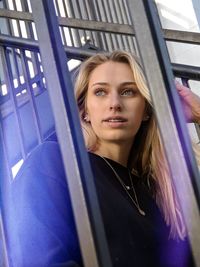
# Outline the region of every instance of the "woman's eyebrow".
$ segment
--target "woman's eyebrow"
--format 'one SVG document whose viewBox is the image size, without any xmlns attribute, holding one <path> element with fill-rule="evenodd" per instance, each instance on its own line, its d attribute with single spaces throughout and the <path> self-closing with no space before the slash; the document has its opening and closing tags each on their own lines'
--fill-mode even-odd
<svg viewBox="0 0 200 267">
<path fill-rule="evenodd" d="M 124 86 L 128 85 L 132 85 L 137 86 L 135 81 L 129 81 L 131 82 L 127 81 L 129 82 L 123 82 L 119 84 L 122 86 L 123 86 L 126 85 Z"/>
<path fill-rule="evenodd" d="M 134 81 L 126 81 L 128 82 L 124 82 L 120 83 L 120 86 L 132 85 L 136 86 L 136 82 Z M 92 84 L 92 87 L 98 85 L 103 85 L 101 86 L 105 85 L 103 86 L 108 85 L 110 84 L 106 82 L 105 82 L 94 82 L 96 83 Z"/>
<path fill-rule="evenodd" d="M 102 85 L 106 86 L 104 85 L 109 85 L 109 83 L 105 82 L 96 82 L 90 86 L 93 86 L 91 87 L 98 85 L 104 86 Z"/>
</svg>

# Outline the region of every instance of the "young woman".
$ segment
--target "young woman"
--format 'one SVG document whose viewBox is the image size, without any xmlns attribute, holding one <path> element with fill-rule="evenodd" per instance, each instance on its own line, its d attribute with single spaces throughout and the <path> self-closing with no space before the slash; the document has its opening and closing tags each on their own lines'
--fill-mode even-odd
<svg viewBox="0 0 200 267">
<path fill-rule="evenodd" d="M 111 225 L 108 233 L 115 237 L 112 241 L 112 246 L 117 248 L 111 251 L 112 256 L 118 261 L 123 260 L 119 266 L 133 266 L 134 262 L 138 267 L 144 260 L 143 266 L 149 266 L 151 257 L 156 251 L 156 255 L 152 262 L 152 266 L 156 266 L 156 258 L 162 266 L 177 266 L 187 266 L 187 255 L 183 248 L 178 252 L 178 246 L 182 247 L 182 240 L 186 239 L 186 231 L 184 222 L 172 183 L 168 167 L 155 118 L 150 95 L 143 72 L 137 58 L 125 52 L 118 51 L 107 55 L 96 55 L 85 62 L 81 67 L 75 87 L 78 106 L 87 149 L 91 152 L 90 156 L 95 175 L 102 187 L 100 204 L 105 212 L 105 225 Z M 198 120 L 199 112 L 199 99 L 191 93 L 181 85 L 177 83 L 177 89 L 184 100 L 191 98 L 197 101 L 194 110 L 185 105 L 188 119 Z M 171 240 L 179 240 L 177 244 Z M 119 249 L 126 246 L 126 250 Z M 117 247 L 117 241 L 121 240 Z M 147 253 L 152 255 L 146 257 Z M 98 183 L 97 188 L 101 187 Z"/>
<path fill-rule="evenodd" d="M 93 170 L 98 197 L 110 253 L 114 267 L 149 267 L 188 267 L 193 265 L 185 224 L 171 179 L 170 174 L 159 133 L 149 92 L 142 69 L 136 57 L 124 51 L 117 51 L 110 54 L 98 54 L 85 61 L 81 66 L 75 85 L 76 97 L 86 144 Z M 12 203 L 12 215 L 10 219 L 13 223 L 11 227 L 15 237 L 10 239 L 11 257 L 15 266 L 52 266 L 56 263 L 60 266 L 68 266 L 70 260 L 72 260 L 71 266 L 82 265 L 76 233 L 60 154 L 58 144 L 54 142 L 49 142 L 39 147 L 29 158 L 20 171 L 14 182 L 13 190 L 13 197 L 19 196 L 18 200 Z M 200 99 L 178 83 L 177 88 L 185 105 L 187 120 L 200 120 Z"/>
</svg>

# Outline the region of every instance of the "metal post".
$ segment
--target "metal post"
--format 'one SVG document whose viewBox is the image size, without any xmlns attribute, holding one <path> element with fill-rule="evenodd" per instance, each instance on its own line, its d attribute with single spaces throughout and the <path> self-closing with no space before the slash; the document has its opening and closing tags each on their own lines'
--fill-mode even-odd
<svg viewBox="0 0 200 267">
<path fill-rule="evenodd" d="M 1 176 L 0 183 L 0 236 L 2 244 L 2 253 L 3 259 L 2 259 L 4 267 L 8 267 L 9 265 L 9 260 L 7 248 L 6 235 L 5 223 L 6 217 L 6 207 L 8 195 L 8 186 L 11 179 L 11 170 L 9 165 L 8 167 L 8 161 L 6 157 L 6 152 L 5 145 L 3 139 L 3 134 L 2 127 L 0 124 L 0 166 L 1 164 L 0 173 L 0 178 Z M 2 118 L 0 115 L 0 120 L 1 122 Z"/>
<path fill-rule="evenodd" d="M 67 68 L 67 60 L 61 40 L 59 31 L 57 18 L 54 10 L 53 1 L 39 0 L 31 0 L 33 14 L 39 40 L 41 56 L 44 69 L 44 72 L 55 118 L 56 129 L 61 149 L 69 191 L 71 198 L 82 254 L 85 266 L 90 267 L 110 267 L 111 263 L 106 241 L 101 215 L 99 209 L 94 182 L 88 157 L 83 140 L 79 119 L 69 72 Z"/>
<path fill-rule="evenodd" d="M 131 12 L 137 41 L 138 41 L 140 53 L 154 104 L 157 117 L 171 172 L 173 180 L 180 202 L 188 232 L 196 267 L 200 267 L 200 255 L 199 251 L 200 243 L 200 218 L 199 214 L 200 188 L 199 175 L 190 142 L 179 97 L 175 87 L 167 49 L 162 34 L 157 14 L 155 10 L 155 3 L 151 0 L 145 0 L 141 1 L 135 0 L 128 0 L 129 8 Z"/>
<path fill-rule="evenodd" d="M 0 236 L 1 246 L 1 250 L 0 252 L 2 255 L 1 263 L 3 264 L 2 266 L 6 267 L 10 266 L 8 264 L 8 258 L 6 246 L 5 237 L 3 223 L 3 221 L 1 209 L 0 207 Z"/>
</svg>

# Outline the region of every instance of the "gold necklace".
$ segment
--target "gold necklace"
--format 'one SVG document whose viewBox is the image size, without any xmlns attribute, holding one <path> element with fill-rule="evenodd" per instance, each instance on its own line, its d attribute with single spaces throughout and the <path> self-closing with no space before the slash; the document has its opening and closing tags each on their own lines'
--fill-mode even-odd
<svg viewBox="0 0 200 267">
<path fill-rule="evenodd" d="M 103 157 L 99 155 L 107 164 L 112 170 L 114 173 L 116 177 L 122 186 L 125 190 L 127 194 L 132 201 L 133 203 L 136 207 L 141 215 L 143 216 L 147 215 L 145 213 L 140 207 L 137 196 L 136 192 L 134 188 L 133 182 L 132 180 L 130 171 L 128 171 L 129 175 L 129 178 L 131 183 L 131 187 L 126 185 L 117 173 L 110 163 Z M 132 189 L 135 199 L 135 201 L 132 197 L 128 190 L 129 190 Z"/>
</svg>

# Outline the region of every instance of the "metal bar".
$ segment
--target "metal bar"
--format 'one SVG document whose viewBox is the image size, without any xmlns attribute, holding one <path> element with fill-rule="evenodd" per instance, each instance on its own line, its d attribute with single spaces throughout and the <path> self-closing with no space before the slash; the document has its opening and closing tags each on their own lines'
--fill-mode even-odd
<svg viewBox="0 0 200 267">
<path fill-rule="evenodd" d="M 98 34 L 100 34 L 100 37 L 102 41 L 102 49 L 106 49 L 104 50 L 108 51 L 108 45 L 106 39 L 105 32 L 102 31 Z M 101 17 L 100 9 L 99 0 L 97 0 L 94 6 L 95 7 L 96 15 L 96 20 L 98 21 L 102 20 L 102 15 Z"/>
<path fill-rule="evenodd" d="M 113 20 L 113 17 L 111 13 L 111 9 L 110 2 L 108 1 L 102 1 L 102 5 L 104 12 L 105 17 L 107 22 L 111 23 L 115 22 Z M 119 43 L 116 35 L 114 35 L 111 33 L 112 34 L 107 34 L 109 37 L 108 42 L 108 46 L 111 45 L 111 47 L 110 51 L 114 50 L 120 47 L 120 44 Z"/>
<path fill-rule="evenodd" d="M 182 78 L 196 80 L 200 80 L 200 67 L 197 67 L 188 65 L 178 64 L 172 63 L 172 68 L 174 72 L 175 76 Z"/>
<path fill-rule="evenodd" d="M 163 29 L 163 34 L 166 41 L 181 42 L 191 44 L 200 44 L 200 33 L 196 32 L 180 31 L 177 30 Z"/>
<path fill-rule="evenodd" d="M 199 252 L 200 242 L 200 228 L 200 218 L 199 214 L 200 196 L 200 190 L 199 175 L 198 171 L 192 150 L 190 141 L 179 97 L 175 88 L 173 75 L 170 67 L 170 63 L 166 45 L 163 38 L 153 0 L 146 1 L 128 0 L 129 8 L 131 12 L 140 52 L 149 86 L 151 92 L 163 142 L 167 156 L 173 181 L 174 183 L 183 213 L 191 245 L 196 267 L 200 267 L 200 256 Z"/>
<path fill-rule="evenodd" d="M 9 34 L 11 34 L 11 30 L 10 21 L 7 17 L 6 19 L 6 25 L 8 33 Z M 8 8 L 7 1 L 4 0 L 3 3 L 3 9 L 7 10 L 6 9 Z M 1 13 L 1 8 L 0 11 Z"/>
<path fill-rule="evenodd" d="M 88 1 L 88 6 L 90 7 L 89 11 L 90 9 L 90 15 L 91 19 L 94 19 L 92 20 L 97 21 L 97 15 L 95 11 L 95 7 L 94 2 L 93 0 L 88 0 L 87 3 Z M 101 36 L 99 32 L 96 32 L 94 33 L 97 40 L 97 46 L 101 49 L 103 49 L 103 45 Z"/>
<path fill-rule="evenodd" d="M 102 19 L 106 21 L 106 23 L 110 23 L 109 21 L 110 19 L 107 14 L 108 12 L 107 10 L 109 9 L 107 5 L 107 1 L 105 2 L 104 0 L 99 2 L 102 4 L 99 4 L 99 13 L 100 11 L 99 15 L 100 19 Z M 113 37 L 111 33 L 105 31 L 105 29 L 101 31 L 105 32 L 105 39 L 106 45 L 109 51 L 112 51 L 114 48 Z M 95 25 L 94 28 L 95 29 L 96 29 Z"/>
<path fill-rule="evenodd" d="M 110 8 L 109 6 L 110 10 L 113 24 L 114 23 L 117 23 L 118 21 L 117 13 L 116 8 L 116 2 L 112 1 L 109 2 Z M 116 48 L 117 49 L 119 49 L 119 47 L 123 47 L 122 44 L 122 38 L 119 33 L 118 35 L 117 33 L 117 35 L 112 38 L 115 38 Z"/>
<path fill-rule="evenodd" d="M 39 51 L 38 44 L 38 42 L 34 40 L 31 39 L 21 38 L 16 37 L 8 35 L 0 34 L 0 44 L 7 47 L 9 46 L 13 46 L 17 48 L 22 48 L 37 51 Z"/>
<path fill-rule="evenodd" d="M 77 18 L 81 20 L 82 20 L 81 8 L 80 7 L 79 1 L 76 0 L 72 2 L 73 4 L 73 10 L 75 18 L 79 17 Z M 86 43 L 87 39 L 87 32 L 84 30 L 80 30 L 78 31 L 80 35 L 79 38 L 81 41 L 80 37 L 82 34 L 82 38 L 83 36 Z"/>
<path fill-rule="evenodd" d="M 31 81 L 30 76 L 28 72 L 29 69 L 26 56 L 24 50 L 21 50 L 22 58 L 22 65 L 24 76 L 26 83 L 26 88 L 29 95 L 29 99 L 31 106 L 34 122 L 37 136 L 38 140 L 38 144 L 41 144 L 43 140 L 41 129 L 39 116 L 37 110 L 36 104 L 35 102 L 35 98 L 31 84 Z"/>
<path fill-rule="evenodd" d="M 10 36 L 6 35 L 0 34 L 0 44 L 7 47 L 8 46 L 27 49 L 34 51 L 39 51 L 38 42 L 30 39 L 20 38 Z M 197 67 L 188 65 L 178 64 L 172 63 L 172 67 L 174 74 L 178 77 L 182 77 L 194 80 L 200 80 L 200 67 Z M 84 59 L 95 54 L 96 53 L 101 51 L 99 49 L 98 51 L 92 50 L 87 50 L 83 48 L 69 47 L 65 46 L 64 48 L 67 54 L 68 58 L 81 59 L 79 60 Z"/>
<path fill-rule="evenodd" d="M 12 101 L 13 109 L 17 123 L 17 131 L 19 138 L 20 146 L 23 160 L 24 159 L 26 158 L 26 150 L 24 140 L 25 140 L 23 132 L 21 120 L 20 115 L 18 110 L 17 105 L 16 97 L 13 91 L 14 85 L 13 86 L 13 81 L 11 65 L 8 53 L 7 53 L 6 49 L 4 49 L 0 47 L 1 51 L 1 56 L 4 67 L 5 75 L 5 80 L 6 84 L 9 89 L 10 96 Z"/>
<path fill-rule="evenodd" d="M 132 26 L 127 24 L 112 23 L 99 21 L 88 20 L 84 20 L 73 18 L 68 18 L 60 17 L 58 18 L 59 24 L 60 26 L 64 26 L 77 29 L 82 29 L 94 31 L 98 31 L 112 33 L 117 33 L 125 35 L 135 35 L 135 33 Z M 200 44 L 200 33 L 196 32 L 181 31 L 177 30 L 163 29 L 163 33 L 162 33 L 166 41 L 181 42 L 192 44 Z M 9 10 L 0 8 L 0 17 L 11 18 L 16 19 L 33 21 L 32 13 L 17 11 Z"/>
<path fill-rule="evenodd" d="M 12 0 L 13 6 L 15 11 L 16 9 L 17 11 L 16 1 L 14 0 Z"/>
<path fill-rule="evenodd" d="M 41 76 L 39 77 L 43 76 L 43 75 L 40 68 L 41 65 L 38 59 L 38 57 L 37 53 L 33 51 L 31 54 L 31 60 L 32 58 L 31 62 L 33 63 L 35 73 L 38 73 L 32 78 L 31 79 L 31 84 L 35 83 L 34 82 L 34 78 L 38 76 Z M 39 82 L 39 86 L 40 88 L 44 87 L 42 85 L 41 79 L 38 79 L 37 83 L 38 82 Z"/>
<path fill-rule="evenodd" d="M 2 186 L 5 174 L 6 172 L 6 175 L 9 181 L 11 181 L 13 178 L 11 167 L 9 164 L 8 155 L 6 147 L 4 140 L 5 140 L 5 136 L 2 122 L 3 118 L 2 114 L 0 114 L 0 122 L 1 120 L 0 127 L 0 145 L 1 143 L 0 150 L 1 167 L 0 171 L 1 177 L 0 182 L 1 186 Z M 0 190 L 1 192 L 1 187 Z"/>
<path fill-rule="evenodd" d="M 88 5 L 88 1 L 86 0 L 87 1 L 82 1 L 83 6 L 84 4 L 84 8 L 86 15 L 86 19 L 91 20 L 91 10 L 92 6 Z M 88 31 L 91 38 L 91 41 L 94 45 L 96 42 L 96 36 L 97 36 L 95 32 Z"/>
<path fill-rule="evenodd" d="M 0 34 L 0 44 L 3 46 L 8 46 L 27 49 L 34 51 L 39 51 L 38 42 L 30 39 L 20 38 L 10 36 L 6 35 Z M 178 77 L 182 77 L 194 80 L 200 80 L 200 67 L 197 67 L 188 65 L 178 64 L 172 63 L 172 67 L 174 74 Z M 98 51 L 92 50 L 87 50 L 83 48 L 69 47 L 65 46 L 64 48 L 67 54 L 68 58 L 80 59 L 84 59 L 100 51 L 99 49 Z"/>
<path fill-rule="evenodd" d="M 27 34 L 28 38 L 33 39 L 34 41 L 34 36 L 33 32 L 32 23 L 31 21 L 24 21 Z M 37 58 L 34 53 L 34 55 L 31 55 L 32 61 L 34 67 L 34 71 L 39 70 L 38 65 Z M 27 1 L 21 0 L 21 4 L 23 12 L 28 12 L 29 10 L 29 9 Z"/>
<path fill-rule="evenodd" d="M 12 102 L 9 98 L 6 98 L 5 100 L 1 102 L 1 106 L 0 108 L 2 119 L 4 119 L 12 113 L 13 113 Z M 44 90 L 46 90 L 42 84 L 41 83 L 43 77 L 41 74 L 31 79 L 31 84 L 35 83 L 40 84 L 40 90 L 38 94 L 36 95 L 38 95 L 44 92 Z M 29 102 L 29 98 L 28 94 L 26 94 L 20 99 L 19 97 L 18 102 L 18 109 L 23 106 L 27 103 Z M 20 92 L 24 89 L 25 89 L 25 84 L 22 84 L 24 85 L 20 85 L 18 88 L 14 88 L 18 90 L 16 90 L 16 94 Z"/>
<path fill-rule="evenodd" d="M 72 43 L 72 46 L 76 46 L 75 45 L 73 37 L 73 32 L 72 31 L 74 30 L 69 28 L 68 30 L 70 39 Z M 67 2 L 63 1 L 63 5 L 65 16 L 68 17 L 67 6 L 66 8 L 66 3 Z"/>
<path fill-rule="evenodd" d="M 107 2 L 109 13 L 111 20 L 112 23 L 114 23 L 118 22 L 117 14 L 116 10 L 115 3 L 112 2 L 114 1 L 109 1 L 111 2 Z M 114 40 L 115 48 L 116 49 L 122 47 L 121 36 L 112 36 Z"/>
<path fill-rule="evenodd" d="M 121 19 L 121 23 L 125 25 L 126 23 L 126 17 L 124 5 L 126 4 L 122 1 L 119 1 L 118 4 L 118 8 L 120 12 Z M 130 36 L 124 35 L 119 35 L 119 38 L 121 38 L 123 45 L 122 49 L 124 49 L 128 51 L 131 51 L 130 42 L 129 44 L 128 40 Z M 131 50 L 134 51 L 134 50 L 135 49 Z M 133 42 L 132 45 L 133 47 Z"/>
<path fill-rule="evenodd" d="M 77 10 L 76 15 L 76 17 L 80 18 L 81 20 L 85 19 L 83 20 L 88 20 L 89 22 L 88 12 L 85 1 L 78 1 L 76 0 L 76 12 Z M 88 37 L 89 37 L 90 42 L 94 43 L 94 39 L 92 34 L 93 32 L 86 30 L 84 30 L 83 33 L 85 42 L 87 43 Z M 74 4 L 75 2 L 75 1 L 73 2 Z"/>
<path fill-rule="evenodd" d="M 130 25 L 132 24 L 130 20 L 130 16 L 129 12 L 130 13 L 127 7 L 127 5 L 125 1 L 121 1 L 119 2 L 122 13 L 123 23 L 126 24 L 130 24 Z M 129 36 L 123 36 L 123 39 L 126 40 L 126 44 L 128 47 L 129 51 L 136 51 L 135 44 L 133 37 Z"/>
<path fill-rule="evenodd" d="M 5 145 L 3 141 L 3 133 L 1 123 L 0 126 L 0 162 L 1 166 L 0 171 L 0 178 L 1 176 L 0 183 L 0 230 L 1 244 L 3 256 L 3 265 L 1 265 L 7 267 L 9 266 L 8 261 L 8 255 L 7 250 L 6 237 L 4 223 L 5 216 L 3 216 L 5 209 L 4 207 L 5 203 L 5 193 L 6 193 L 4 189 L 5 182 L 6 182 L 10 181 L 11 178 L 10 173 L 11 170 L 8 167 L 6 163 L 8 163 L 5 152 Z M 6 177 L 6 178 L 10 178 L 5 181 L 5 174 L 7 172 L 8 177 Z M 0 119 L 1 121 L 1 117 Z"/>
<path fill-rule="evenodd" d="M 12 166 L 9 166 L 8 154 L 6 148 L 5 141 L 4 143 L 5 137 L 3 129 L 2 124 L 3 123 L 0 123 L 0 162 L 1 166 L 0 171 L 0 178 L 1 176 L 0 183 L 0 229 L 2 237 L 2 241 L 1 239 L 3 250 L 3 265 L 1 266 L 9 267 L 9 262 L 7 238 L 8 234 L 7 235 L 6 222 L 7 218 L 6 214 L 7 210 L 6 204 L 7 206 L 7 201 L 9 197 L 9 192 L 8 187 L 13 178 L 11 167 Z M 3 122 L 2 121 L 2 117 L 0 113 L 0 122 Z"/>
<path fill-rule="evenodd" d="M 0 124 L 0 162 L 1 166 L 0 171 L 0 178 L 1 176 L 0 183 L 0 236 L 2 237 L 1 241 L 3 256 L 3 264 L 2 266 L 8 267 L 9 265 L 8 261 L 9 257 L 8 256 L 7 246 L 6 239 L 7 241 L 6 234 L 5 223 L 4 223 L 6 218 L 5 211 L 5 207 L 8 195 L 5 186 L 8 185 L 12 178 L 12 174 L 11 169 L 8 165 L 8 160 L 6 151 L 5 147 L 3 129 L 1 123 Z M 0 115 L 0 120 L 2 120 L 1 116 Z"/>
<path fill-rule="evenodd" d="M 139 54 L 137 45 L 135 37 L 135 33 L 134 29 L 132 26 L 132 30 L 134 34 L 134 35 L 130 36 L 127 36 L 127 38 L 131 45 L 133 44 L 133 50 L 137 56 Z M 127 19 L 126 23 L 130 25 L 133 25 L 131 14 L 130 10 L 129 9 L 129 5 L 128 7 L 127 0 L 125 6 L 124 4 L 124 9 L 126 12 L 126 19 Z"/>
<path fill-rule="evenodd" d="M 34 40 L 34 36 L 33 29 L 31 24 L 33 23 L 29 21 L 25 21 L 24 23 L 25 23 L 26 30 L 28 38 Z M 33 65 L 34 70 L 35 72 L 39 71 L 39 67 L 37 57 L 35 54 L 36 53 L 31 53 L 30 51 L 31 55 L 31 59 L 30 59 Z M 28 6 L 26 5 L 22 7 L 28 9 Z M 22 3 L 24 3 L 23 1 Z"/>
<path fill-rule="evenodd" d="M 1 250 L 1 255 L 3 255 L 2 259 L 1 260 L 3 265 L 1 265 L 6 267 L 10 266 L 8 264 L 8 258 L 6 246 L 5 239 L 4 229 L 4 225 L 2 215 L 1 209 L 2 209 L 0 205 L 0 234 Z"/>
<path fill-rule="evenodd" d="M 69 16 L 67 8 L 67 4 L 65 0 L 62 0 L 64 11 L 66 17 L 70 17 Z"/>
<path fill-rule="evenodd" d="M 73 210 L 76 224 L 83 258 L 86 267 L 110 267 L 111 263 L 106 241 L 101 215 L 99 209 L 94 182 L 88 157 L 86 152 L 80 125 L 78 113 L 69 72 L 66 63 L 66 59 L 59 32 L 57 19 L 52 1 L 38 0 L 32 0 L 31 2 L 39 40 L 40 42 L 40 48 L 44 71 L 48 86 L 49 93 L 55 118 L 55 123 L 62 154 L 70 196 L 71 196 Z"/>
<path fill-rule="evenodd" d="M 25 0 L 21 0 L 21 4 L 23 12 L 28 12 L 29 11 L 28 4 L 26 0 L 24 1 Z"/>
<path fill-rule="evenodd" d="M 19 38 L 6 35 L 1 35 L 0 33 L 0 45 L 4 47 L 5 46 L 6 47 L 10 46 L 11 47 L 20 48 L 33 51 L 38 52 L 39 50 L 38 42 L 33 40 L 23 38 Z M 80 59 L 84 59 L 98 52 L 96 50 L 92 50 L 67 46 L 64 47 L 66 53 L 67 53 L 68 58 Z"/>
<path fill-rule="evenodd" d="M 81 46 L 81 41 L 79 29 L 71 29 L 75 43 L 77 44 L 75 45 Z M 69 16 L 74 18 L 73 19 L 76 17 L 75 16 L 73 4 L 71 0 L 66 0 L 68 1 L 67 5 L 69 9 L 70 13 Z M 68 18 L 68 19 L 72 19 L 73 18 Z M 69 25 L 65 25 L 67 27 Z M 61 26 L 65 26 L 63 25 L 61 25 Z"/>
<path fill-rule="evenodd" d="M 24 20 L 33 21 L 33 17 L 31 13 L 27 12 L 24 12 L 11 10 L 4 8 L 0 8 L 0 17 L 8 18 L 17 19 Z"/>
<path fill-rule="evenodd" d="M 66 34 L 65 36 L 64 28 L 62 27 L 60 27 L 61 35 L 63 40 L 63 44 L 66 45 L 67 45 Z M 58 1 L 55 1 L 54 5 L 55 3 L 55 7 L 57 11 L 58 16 L 61 17 L 60 6 L 59 8 Z M 74 43 L 72 43 L 72 46 L 74 46 Z"/>
<path fill-rule="evenodd" d="M 16 20 L 16 24 L 18 32 L 20 37 L 22 37 L 22 33 L 21 28 L 19 21 L 20 20 Z M 17 12 L 17 8 L 16 1 L 13 0 L 14 11 L 15 9 Z"/>
<path fill-rule="evenodd" d="M 120 6 L 120 2 L 122 1 L 113 1 L 114 13 L 116 14 L 117 22 L 121 24 L 125 24 L 124 21 L 121 8 Z M 119 40 L 118 41 L 120 44 L 121 49 L 123 49 L 124 48 L 125 50 L 125 43 L 123 38 L 124 36 L 125 35 L 121 36 L 123 35 L 119 35 L 115 37 Z"/>
<path fill-rule="evenodd" d="M 73 18 L 58 17 L 59 25 L 76 29 L 89 30 L 96 31 L 100 31 L 114 33 L 119 33 L 123 34 L 132 35 L 133 34 L 132 29 L 130 25 L 124 25 L 116 23 L 112 23 L 97 21 L 89 20 L 85 20 Z M 10 18 L 24 20 L 33 21 L 33 18 L 31 13 L 18 11 L 9 10 L 0 8 L 0 17 Z"/>
<path fill-rule="evenodd" d="M 17 60 L 17 56 L 19 56 L 15 49 L 12 50 L 13 54 L 13 59 L 14 57 L 13 61 L 14 59 L 14 65 L 16 73 L 16 77 L 15 78 L 17 79 L 18 85 L 21 84 L 20 77 L 20 73 L 18 64 Z"/>
</svg>

